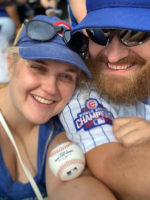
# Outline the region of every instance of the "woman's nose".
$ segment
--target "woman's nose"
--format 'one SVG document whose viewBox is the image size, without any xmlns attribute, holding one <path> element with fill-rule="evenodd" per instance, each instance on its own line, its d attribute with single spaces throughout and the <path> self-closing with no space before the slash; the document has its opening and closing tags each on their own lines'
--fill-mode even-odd
<svg viewBox="0 0 150 200">
<path fill-rule="evenodd" d="M 53 96 L 59 93 L 58 82 L 56 77 L 52 76 L 48 76 L 47 78 L 46 76 L 42 84 L 42 89 L 47 93 L 50 95 L 54 95 Z"/>
</svg>

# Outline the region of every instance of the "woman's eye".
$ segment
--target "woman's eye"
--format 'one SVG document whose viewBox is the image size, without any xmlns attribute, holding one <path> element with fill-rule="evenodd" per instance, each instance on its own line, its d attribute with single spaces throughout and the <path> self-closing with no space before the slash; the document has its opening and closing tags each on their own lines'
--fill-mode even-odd
<svg viewBox="0 0 150 200">
<path fill-rule="evenodd" d="M 73 81 L 76 81 L 76 76 L 75 76 L 68 74 L 61 74 L 60 77 L 63 81 L 71 81 L 69 82 Z"/>
<path fill-rule="evenodd" d="M 37 65 L 33 65 L 30 67 L 38 71 L 45 71 L 45 68 L 43 66 Z"/>
<path fill-rule="evenodd" d="M 35 65 L 37 66 L 32 66 L 32 68 L 39 70 L 43 69 L 41 68 L 43 67 L 39 66 Z"/>
</svg>

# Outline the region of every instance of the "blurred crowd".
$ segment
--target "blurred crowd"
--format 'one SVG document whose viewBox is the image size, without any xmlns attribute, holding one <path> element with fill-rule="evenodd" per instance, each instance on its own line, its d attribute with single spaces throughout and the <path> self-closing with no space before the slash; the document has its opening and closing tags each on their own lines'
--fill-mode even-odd
<svg viewBox="0 0 150 200">
<path fill-rule="evenodd" d="M 21 25 L 26 19 L 30 19 L 34 16 L 38 14 L 45 14 L 51 16 L 59 16 L 57 17 L 64 19 L 62 18 L 66 17 L 67 11 L 66 1 L 64 0 L 0 0 L 0 61 L 1 59 L 0 66 L 0 82 L 3 82 L 8 81 L 7 69 L 6 62 L 6 58 L 7 56 L 4 50 L 10 45 L 12 44 L 17 33 Z"/>
<path fill-rule="evenodd" d="M 63 10 L 59 8 L 59 5 L 61 0 L 15 0 L 17 1 L 9 0 L 5 0 L 7 1 L 5 2 L 10 1 L 9 3 L 0 3 L 0 30 L 2 34 L 4 34 L 9 43 L 11 43 L 14 38 L 22 22 L 24 22 L 25 19 L 29 19 L 38 14 L 45 14 L 50 16 L 54 16 L 55 15 L 61 18 L 63 11 Z"/>
</svg>

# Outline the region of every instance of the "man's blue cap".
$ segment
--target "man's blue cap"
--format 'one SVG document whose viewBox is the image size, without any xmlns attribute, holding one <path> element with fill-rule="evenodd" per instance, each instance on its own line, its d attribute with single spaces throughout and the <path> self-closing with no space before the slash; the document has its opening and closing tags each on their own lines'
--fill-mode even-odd
<svg viewBox="0 0 150 200">
<path fill-rule="evenodd" d="M 91 78 L 91 74 L 88 69 L 84 62 L 80 56 L 80 55 L 75 52 L 66 46 L 62 37 L 62 33 L 57 33 L 55 37 L 48 41 L 44 42 L 30 39 L 26 34 L 26 26 L 25 26 L 21 34 L 17 43 L 19 47 L 19 54 L 22 58 L 30 60 L 54 60 L 71 64 L 85 72 Z M 56 17 L 52 17 L 44 15 L 38 15 L 31 19 L 33 19 L 45 21 L 53 24 L 57 26 L 62 26 L 68 29 L 72 28 L 70 24 L 67 22 Z M 41 33 L 42 35 L 42 31 L 41 29 Z"/>
<path fill-rule="evenodd" d="M 123 28 L 142 31 L 150 31 L 150 0 L 86 0 L 87 12 L 87 16 L 83 19 L 81 23 L 74 28 L 72 32 L 83 29 L 88 28 L 100 28 L 98 27 L 107 28 Z"/>
</svg>

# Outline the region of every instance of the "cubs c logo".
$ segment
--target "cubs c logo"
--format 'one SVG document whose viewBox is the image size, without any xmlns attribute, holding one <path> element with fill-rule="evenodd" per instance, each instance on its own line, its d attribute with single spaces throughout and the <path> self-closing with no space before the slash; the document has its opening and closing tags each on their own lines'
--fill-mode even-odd
<svg viewBox="0 0 150 200">
<path fill-rule="evenodd" d="M 62 21 L 58 21 L 53 24 L 56 26 L 64 27 L 65 29 L 69 29 L 70 31 L 71 27 L 71 26 L 66 23 Z M 63 36 L 62 32 L 58 32 L 58 34 L 62 37 Z"/>
<path fill-rule="evenodd" d="M 86 102 L 86 104 L 89 109 L 93 109 L 97 107 L 98 106 L 98 102 L 94 99 L 91 98 L 91 99 Z"/>
</svg>

